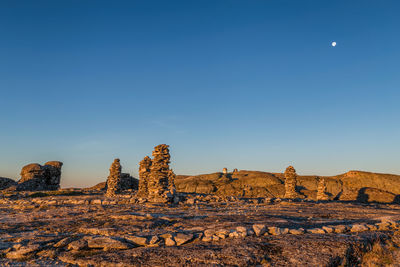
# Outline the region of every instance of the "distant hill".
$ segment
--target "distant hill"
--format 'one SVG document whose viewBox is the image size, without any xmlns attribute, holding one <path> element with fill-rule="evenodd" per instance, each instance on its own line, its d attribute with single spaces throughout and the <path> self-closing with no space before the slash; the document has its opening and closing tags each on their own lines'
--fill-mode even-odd
<svg viewBox="0 0 400 267">
<path fill-rule="evenodd" d="M 226 174 L 220 173 L 215 173 L 192 176 L 178 175 L 175 181 L 177 190 L 183 192 L 190 192 L 221 195 L 222 196 L 259 197 L 283 197 L 285 192 L 284 183 L 284 177 L 282 173 L 271 173 L 265 172 L 244 170 Z M 374 173 L 359 171 L 350 171 L 346 173 L 334 176 L 324 176 L 327 186 L 327 191 L 331 199 L 344 200 L 357 200 L 367 202 L 375 201 L 378 202 L 399 202 L 400 198 L 400 175 Z M 296 190 L 300 193 L 302 197 L 310 199 L 316 199 L 318 176 L 298 176 Z"/>
</svg>

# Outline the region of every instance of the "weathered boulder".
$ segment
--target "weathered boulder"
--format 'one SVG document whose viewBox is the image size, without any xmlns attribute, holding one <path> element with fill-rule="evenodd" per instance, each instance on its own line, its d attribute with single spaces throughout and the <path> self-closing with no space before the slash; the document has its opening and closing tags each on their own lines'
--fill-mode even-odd
<svg viewBox="0 0 400 267">
<path fill-rule="evenodd" d="M 254 224 L 253 227 L 253 231 L 255 232 L 256 236 L 260 236 L 264 234 L 267 230 L 267 227 L 263 224 Z"/>
<path fill-rule="evenodd" d="M 43 177 L 44 175 L 44 169 L 41 165 L 36 163 L 31 163 L 33 164 L 29 164 L 23 167 L 20 174 L 21 176 L 19 183 L 21 183 L 34 179 L 39 179 Z"/>
<path fill-rule="evenodd" d="M 47 184 L 53 186 L 54 186 L 55 189 L 59 189 L 60 182 L 61 176 L 61 169 L 63 165 L 63 163 L 58 161 L 50 161 L 46 163 L 45 163 L 43 167 L 45 169 L 45 173 L 47 177 Z"/>
<path fill-rule="evenodd" d="M 9 178 L 0 177 L 0 190 L 3 190 L 9 188 L 9 187 L 17 185 L 17 184 L 18 183 L 13 180 Z"/>
<path fill-rule="evenodd" d="M 176 242 L 172 236 L 168 236 L 170 237 L 166 237 L 165 240 L 165 245 L 168 246 L 175 246 L 176 244 Z"/>
<path fill-rule="evenodd" d="M 30 191 L 53 190 L 57 190 L 60 188 L 61 170 L 63 163 L 58 161 L 49 161 L 43 166 L 37 163 L 29 164 L 23 167 L 20 174 L 22 178 L 18 181 L 17 190 L 20 191 Z"/>
</svg>

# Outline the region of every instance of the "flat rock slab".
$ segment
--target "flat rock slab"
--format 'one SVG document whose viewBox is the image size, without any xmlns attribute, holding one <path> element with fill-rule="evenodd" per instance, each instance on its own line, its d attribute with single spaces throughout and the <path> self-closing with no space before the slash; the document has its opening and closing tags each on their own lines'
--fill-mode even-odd
<svg viewBox="0 0 400 267">
<path fill-rule="evenodd" d="M 132 247 L 133 246 L 131 246 L 125 242 L 113 238 L 107 237 L 94 237 L 87 240 L 88 247 L 91 248 L 111 249 L 128 249 Z"/>
<path fill-rule="evenodd" d="M 38 244 L 34 244 L 34 245 L 23 246 L 14 251 L 11 251 L 6 254 L 6 257 L 10 259 L 23 259 L 27 257 L 30 254 L 38 250 L 39 250 L 40 246 Z"/>
<path fill-rule="evenodd" d="M 188 242 L 194 238 L 194 235 L 193 234 L 189 234 L 179 233 L 174 236 L 175 241 L 178 246 L 182 245 Z"/>
<path fill-rule="evenodd" d="M 146 246 L 148 243 L 148 239 L 147 237 L 137 236 L 125 236 L 125 239 L 134 244 L 138 246 Z"/>
</svg>

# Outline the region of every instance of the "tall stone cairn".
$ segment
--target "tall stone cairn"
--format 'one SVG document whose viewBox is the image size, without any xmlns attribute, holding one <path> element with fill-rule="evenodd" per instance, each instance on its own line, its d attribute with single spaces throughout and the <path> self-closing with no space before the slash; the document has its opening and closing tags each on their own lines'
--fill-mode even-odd
<svg viewBox="0 0 400 267">
<path fill-rule="evenodd" d="M 150 174 L 150 168 L 152 164 L 152 161 L 150 157 L 146 156 L 139 164 L 139 185 L 138 194 L 136 194 L 140 197 L 148 197 L 149 192 L 148 187 L 149 178 Z"/>
<path fill-rule="evenodd" d="M 293 166 L 289 166 L 285 171 L 284 175 L 285 179 L 285 194 L 284 198 L 296 198 L 297 196 L 296 190 L 295 188 L 296 184 L 296 180 L 297 176 L 296 172 Z"/>
<path fill-rule="evenodd" d="M 120 159 L 115 159 L 110 168 L 110 175 L 108 176 L 107 183 L 107 187 L 106 196 L 109 197 L 113 197 L 121 191 L 121 170 Z"/>
<path fill-rule="evenodd" d="M 169 150 L 169 146 L 165 144 L 162 144 L 155 147 L 152 154 L 153 158 L 151 167 L 150 168 L 150 176 L 148 182 L 148 188 L 149 192 L 148 197 L 150 201 L 155 202 L 161 202 L 163 203 L 171 201 L 174 197 L 169 190 L 169 185 L 168 176 L 170 169 L 169 170 L 170 157 Z"/>
<path fill-rule="evenodd" d="M 172 169 L 170 169 L 168 173 L 168 180 L 169 186 L 168 186 L 170 191 L 172 195 L 175 195 L 176 193 L 175 180 L 176 176 Z"/>
<path fill-rule="evenodd" d="M 326 191 L 327 191 L 327 189 L 326 182 L 324 178 L 319 178 L 318 182 L 317 193 L 317 200 L 328 200 L 329 198 L 329 197 Z"/>
</svg>

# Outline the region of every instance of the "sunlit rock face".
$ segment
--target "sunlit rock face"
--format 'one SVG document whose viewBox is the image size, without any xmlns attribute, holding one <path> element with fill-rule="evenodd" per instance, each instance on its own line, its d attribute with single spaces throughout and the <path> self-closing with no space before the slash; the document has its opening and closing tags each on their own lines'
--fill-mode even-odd
<svg viewBox="0 0 400 267">
<path fill-rule="evenodd" d="M 16 189 L 19 191 L 29 191 L 52 190 L 58 190 L 60 187 L 61 173 L 61 169 L 64 163 L 57 161 L 50 161 L 42 165 L 35 163 L 29 164 L 23 167 L 20 174 L 21 178 L 18 182 Z"/>
</svg>

